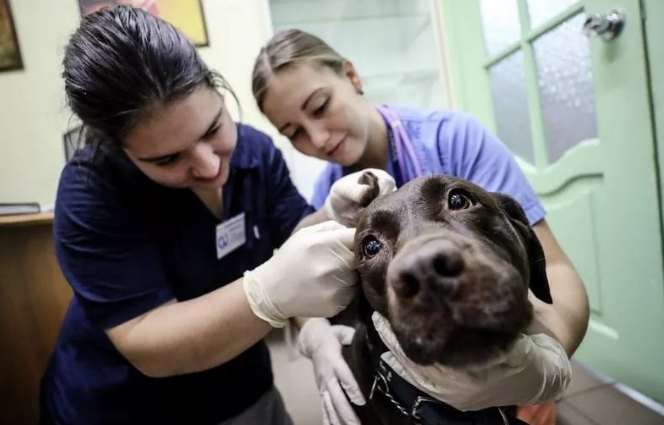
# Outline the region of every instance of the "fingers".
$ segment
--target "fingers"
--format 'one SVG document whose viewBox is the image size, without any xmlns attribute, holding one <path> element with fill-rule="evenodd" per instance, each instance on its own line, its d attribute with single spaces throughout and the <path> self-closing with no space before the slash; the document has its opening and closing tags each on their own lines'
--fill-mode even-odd
<svg viewBox="0 0 664 425">
<path fill-rule="evenodd" d="M 328 391 L 321 392 L 323 416 L 323 420 L 324 424 L 328 425 L 342 425 L 339 417 L 335 409 Z"/>
<path fill-rule="evenodd" d="M 340 360 L 334 365 L 336 375 L 339 382 L 352 402 L 357 405 L 365 405 L 366 401 L 360 390 L 357 382 L 348 365 L 344 359 L 340 356 Z"/>
<path fill-rule="evenodd" d="M 348 345 L 351 343 L 355 333 L 355 329 L 351 327 L 347 326 L 339 325 L 333 325 L 332 328 L 333 332 L 340 341 L 342 345 Z"/>
<path fill-rule="evenodd" d="M 331 423 L 327 410 L 323 395 L 321 392 L 320 402 L 322 421 L 323 425 L 331 425 Z"/>
<path fill-rule="evenodd" d="M 337 416 L 336 417 L 340 420 L 342 425 L 361 425 L 351 405 L 342 390 L 338 382 L 330 381 L 328 385 L 330 400 L 333 406 L 330 410 L 334 410 Z"/>
<path fill-rule="evenodd" d="M 385 317 L 376 311 L 375 310 L 372 314 L 371 318 L 374 325 L 374 327 L 379 328 L 389 326 L 389 323 Z"/>
<path fill-rule="evenodd" d="M 354 228 L 346 227 L 340 224 L 341 228 L 333 230 L 330 235 L 336 239 L 348 249 L 352 253 L 354 243 L 355 233 L 356 229 Z"/>
<path fill-rule="evenodd" d="M 337 240 L 349 250 L 352 252 L 353 244 L 354 244 L 355 228 L 347 227 L 334 220 L 329 220 L 322 223 L 319 223 L 302 229 L 298 233 L 302 232 L 310 235 L 314 234 L 327 233 L 326 237 Z"/>
<path fill-rule="evenodd" d="M 383 196 L 391 193 L 396 190 L 396 185 L 392 182 L 387 182 L 383 185 L 385 186 L 380 186 L 379 196 Z"/>
<path fill-rule="evenodd" d="M 302 229 L 301 231 L 304 231 L 308 233 L 319 233 L 323 232 L 343 229 L 347 229 L 346 227 L 339 223 L 333 220 L 329 220 L 324 222 L 309 226 Z"/>
<path fill-rule="evenodd" d="M 347 189 L 346 193 L 343 193 L 344 197 L 356 203 L 360 202 L 360 201 L 366 193 L 371 187 L 367 185 L 361 184 L 356 184 L 351 187 Z"/>
<path fill-rule="evenodd" d="M 372 319 L 375 328 L 381 339 L 386 345 L 390 351 L 396 352 L 400 352 L 401 348 L 388 320 L 375 311 L 372 315 Z"/>
</svg>

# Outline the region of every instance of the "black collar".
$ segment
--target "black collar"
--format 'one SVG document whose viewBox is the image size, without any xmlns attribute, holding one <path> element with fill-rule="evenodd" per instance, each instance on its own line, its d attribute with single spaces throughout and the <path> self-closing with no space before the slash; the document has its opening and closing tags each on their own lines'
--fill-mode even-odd
<svg viewBox="0 0 664 425">
<path fill-rule="evenodd" d="M 374 370 L 374 377 L 371 392 L 368 398 L 372 399 L 378 392 L 387 398 L 397 411 L 411 419 L 413 423 L 425 425 L 528 425 L 514 417 L 509 417 L 499 408 L 489 408 L 478 411 L 461 411 L 449 405 L 431 397 L 399 376 L 380 356 L 388 350 L 373 325 L 371 318 L 367 322 L 367 345 Z"/>
</svg>

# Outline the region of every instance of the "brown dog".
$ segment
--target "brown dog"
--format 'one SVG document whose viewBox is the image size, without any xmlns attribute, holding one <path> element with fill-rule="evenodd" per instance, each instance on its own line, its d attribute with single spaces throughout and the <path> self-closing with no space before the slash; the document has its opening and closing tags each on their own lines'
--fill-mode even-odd
<svg viewBox="0 0 664 425">
<path fill-rule="evenodd" d="M 371 323 L 371 312 L 377 311 L 388 319 L 405 354 L 414 362 L 425 365 L 436 363 L 455 368 L 478 367 L 507 352 L 519 335 L 531 322 L 533 315 L 528 296 L 528 287 L 541 300 L 551 303 L 543 250 L 520 205 L 509 196 L 488 192 L 469 181 L 447 176 L 423 177 L 410 182 L 394 193 L 375 199 L 378 190 L 376 177 L 367 171 L 359 181 L 372 187 L 362 203 L 365 208 L 358 223 L 355 240 L 355 249 L 362 290 L 356 303 L 332 321 L 353 326 L 358 330 L 352 344 L 344 349 L 344 355 L 369 403 L 355 409 L 363 424 L 415 424 L 412 406 L 405 406 L 380 390 L 386 388 L 385 377 L 377 375 L 375 350 L 382 344 Z M 515 423 L 493 412 L 485 414 L 463 413 L 448 406 L 450 424 L 492 424 Z"/>
</svg>

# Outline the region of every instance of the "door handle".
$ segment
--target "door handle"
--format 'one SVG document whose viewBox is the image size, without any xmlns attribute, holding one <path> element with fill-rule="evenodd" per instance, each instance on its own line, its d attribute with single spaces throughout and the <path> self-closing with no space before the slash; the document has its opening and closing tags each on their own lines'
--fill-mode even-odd
<svg viewBox="0 0 664 425">
<path fill-rule="evenodd" d="M 625 14 L 618 10 L 612 10 L 605 14 L 589 16 L 584 23 L 582 30 L 587 37 L 600 37 L 605 41 L 609 41 L 617 37 L 621 32 L 625 24 Z"/>
</svg>

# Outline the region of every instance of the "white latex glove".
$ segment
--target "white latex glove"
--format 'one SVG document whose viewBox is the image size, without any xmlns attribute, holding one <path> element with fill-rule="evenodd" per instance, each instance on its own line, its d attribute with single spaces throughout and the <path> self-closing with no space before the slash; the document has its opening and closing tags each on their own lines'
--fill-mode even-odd
<svg viewBox="0 0 664 425">
<path fill-rule="evenodd" d="M 353 338 L 355 329 L 347 326 L 337 325 L 331 325 L 327 319 L 319 318 L 312 318 L 307 320 L 301 330 L 298 340 L 298 346 L 301 353 L 312 361 L 317 384 L 321 396 L 324 425 L 360 425 L 360 422 L 343 392 L 342 386 L 353 403 L 359 405 L 364 405 L 366 402 L 352 373 L 341 353 L 342 345 L 349 345 Z"/>
<path fill-rule="evenodd" d="M 290 317 L 331 317 L 343 310 L 352 299 L 357 278 L 355 271 L 356 265 L 352 247 L 355 230 L 343 226 L 333 221 L 329 221 L 302 229 L 291 236 L 274 255 L 271 259 L 253 270 L 245 272 L 243 282 L 246 298 L 255 315 L 269 323 L 274 327 L 284 327 Z"/>
<path fill-rule="evenodd" d="M 564 349 L 556 340 L 544 334 L 530 335 L 522 334 L 512 350 L 503 358 L 484 369 L 475 371 L 458 371 L 438 365 L 422 366 L 411 361 L 403 352 L 387 320 L 378 313 L 374 313 L 371 318 L 381 338 L 391 352 L 381 355 L 387 364 L 400 376 L 424 392 L 462 411 L 473 411 L 495 406 L 520 405 L 531 405 L 554 400 L 561 396 L 569 384 L 572 374 L 570 362 Z"/>
<path fill-rule="evenodd" d="M 394 179 L 384 170 L 370 168 L 347 175 L 336 181 L 332 186 L 329 194 L 325 201 L 324 207 L 327 215 L 329 218 L 349 227 L 355 227 L 359 218 L 361 211 L 359 203 L 363 196 L 370 188 L 370 186 L 358 183 L 360 176 L 365 172 L 370 171 L 377 177 L 379 189 L 378 197 L 396 191 L 396 184 Z"/>
</svg>

